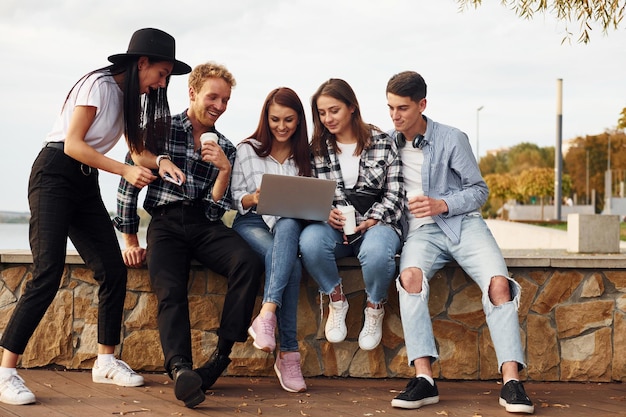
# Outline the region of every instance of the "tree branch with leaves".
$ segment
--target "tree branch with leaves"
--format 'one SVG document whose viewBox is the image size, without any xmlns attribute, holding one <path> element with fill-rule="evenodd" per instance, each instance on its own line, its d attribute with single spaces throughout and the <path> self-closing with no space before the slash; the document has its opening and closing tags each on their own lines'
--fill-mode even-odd
<svg viewBox="0 0 626 417">
<path fill-rule="evenodd" d="M 578 42 L 585 43 L 590 43 L 590 33 L 593 24 L 598 24 L 606 35 L 610 29 L 617 29 L 623 19 L 626 6 L 626 0 L 554 0 L 550 1 L 544 0 L 501 0 L 501 4 L 512 10 L 517 15 L 525 19 L 532 19 L 536 13 L 551 14 L 555 16 L 557 20 L 565 22 L 566 37 L 562 41 L 569 40 L 572 35 L 568 28 L 568 23 L 574 21 L 579 23 L 580 31 Z M 476 9 L 482 4 L 482 0 L 457 0 L 462 10 L 472 6 Z"/>
</svg>

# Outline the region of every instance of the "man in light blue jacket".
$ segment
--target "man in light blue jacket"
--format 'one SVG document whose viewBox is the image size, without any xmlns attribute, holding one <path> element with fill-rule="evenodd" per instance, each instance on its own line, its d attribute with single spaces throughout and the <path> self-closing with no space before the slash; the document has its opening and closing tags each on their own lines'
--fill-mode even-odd
<svg viewBox="0 0 626 417">
<path fill-rule="evenodd" d="M 400 309 L 409 364 L 415 367 L 416 377 L 410 380 L 405 390 L 392 400 L 393 407 L 414 409 L 439 402 L 439 394 L 433 378 L 432 364 L 438 357 L 428 306 L 429 281 L 447 262 L 456 261 L 479 286 L 483 294 L 482 303 L 503 381 L 499 402 L 508 412 L 533 413 L 534 407 L 519 380 L 519 370 L 525 366 L 517 311 L 520 297 L 520 285 L 510 278 L 502 253 L 481 215 L 480 208 L 488 198 L 488 188 L 481 175 L 466 134 L 455 128 L 438 123 L 423 115 L 426 105 L 426 82 L 417 72 L 406 71 L 395 75 L 389 80 L 386 91 L 389 110 L 395 128 L 393 132 L 399 145 L 406 193 L 405 215 L 408 223 L 408 230 L 400 261 L 400 275 L 396 283 L 399 294 Z"/>
</svg>

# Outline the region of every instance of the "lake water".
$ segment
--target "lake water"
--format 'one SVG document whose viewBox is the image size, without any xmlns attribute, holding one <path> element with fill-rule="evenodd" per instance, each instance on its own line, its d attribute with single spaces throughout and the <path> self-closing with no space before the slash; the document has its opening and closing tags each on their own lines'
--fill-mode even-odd
<svg viewBox="0 0 626 417">
<path fill-rule="evenodd" d="M 26 223 L 0 223 L 0 250 L 6 249 L 13 250 L 24 250 L 22 249 L 30 250 L 28 232 L 29 225 Z M 139 236 L 140 244 L 145 248 L 145 237 L 146 229 L 139 229 Z M 121 248 L 124 248 L 124 243 L 121 233 L 116 231 Z M 67 247 L 72 250 L 75 249 L 69 238 Z"/>
</svg>

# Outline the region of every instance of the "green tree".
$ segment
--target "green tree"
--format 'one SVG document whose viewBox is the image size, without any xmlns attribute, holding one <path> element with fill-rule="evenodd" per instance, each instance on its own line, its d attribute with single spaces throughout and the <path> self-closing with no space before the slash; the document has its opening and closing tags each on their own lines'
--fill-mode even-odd
<svg viewBox="0 0 626 417">
<path fill-rule="evenodd" d="M 618 119 L 617 128 L 622 130 L 626 129 L 626 108 L 623 108 L 620 114 L 620 118 Z"/>
<path fill-rule="evenodd" d="M 614 193 L 616 193 L 620 181 L 624 181 L 624 170 L 626 170 L 626 133 L 619 131 L 608 131 L 601 134 L 575 138 L 572 145 L 564 158 L 564 172 L 571 176 L 572 184 L 572 190 L 579 196 L 585 196 L 585 199 L 590 198 L 587 194 L 587 178 L 589 178 L 589 191 L 595 190 L 597 198 L 595 210 L 599 213 L 603 209 L 605 193 L 605 173 L 608 167 L 607 159 L 609 140 L 611 147 L 611 166 L 613 173 L 613 181 Z M 587 156 L 590 160 L 587 170 Z"/>
<path fill-rule="evenodd" d="M 487 217 L 495 217 L 497 214 L 498 208 L 503 207 L 506 202 L 510 199 L 518 200 L 521 196 L 516 193 L 516 179 L 507 173 L 499 174 L 487 174 L 484 179 L 489 188 L 489 197 L 488 204 L 483 209 L 483 215 Z M 503 211 L 503 217 L 508 218 L 506 214 Z"/>
<path fill-rule="evenodd" d="M 554 147 L 548 147 L 540 148 L 535 144 L 525 142 L 514 146 L 507 150 L 500 151 L 495 154 L 489 154 L 481 158 L 479 165 L 482 174 L 485 175 L 496 173 L 508 173 L 515 175 L 527 169 L 535 167 L 545 168 L 554 166 Z"/>
<path fill-rule="evenodd" d="M 508 153 L 508 160 L 509 168 L 508 172 L 514 175 L 518 174 L 532 168 L 548 168 L 554 165 L 554 147 L 547 147 L 541 148 L 534 144 L 525 142 L 517 145 L 511 148 Z"/>
<path fill-rule="evenodd" d="M 541 204 L 541 218 L 544 218 L 544 209 L 545 197 L 554 197 L 554 190 L 555 180 L 554 169 L 546 168 L 531 168 L 520 173 L 516 178 L 516 191 L 527 200 L 533 197 L 539 197 Z M 563 175 L 562 180 L 562 195 L 569 195 L 571 191 L 571 179 L 568 175 Z"/>
<path fill-rule="evenodd" d="M 480 158 L 479 165 L 480 170 L 483 175 L 494 174 L 498 174 L 507 173 L 509 169 L 508 170 L 507 153 L 505 152 L 498 152 L 495 154 L 490 153 Z"/>
<path fill-rule="evenodd" d="M 623 19 L 626 6 L 626 0 L 554 0 L 550 1 L 544 0 L 501 0 L 501 4 L 509 8 L 520 17 L 531 20 L 537 12 L 544 14 L 548 13 L 554 15 L 558 21 L 565 22 L 565 30 L 566 34 L 564 41 L 570 39 L 572 34 L 568 28 L 568 23 L 575 21 L 580 25 L 580 31 L 578 42 L 586 43 L 590 42 L 590 33 L 593 24 L 599 24 L 605 34 L 611 29 L 617 29 Z M 482 0 L 457 0 L 462 10 L 472 5 L 476 8 L 481 5 Z"/>
</svg>

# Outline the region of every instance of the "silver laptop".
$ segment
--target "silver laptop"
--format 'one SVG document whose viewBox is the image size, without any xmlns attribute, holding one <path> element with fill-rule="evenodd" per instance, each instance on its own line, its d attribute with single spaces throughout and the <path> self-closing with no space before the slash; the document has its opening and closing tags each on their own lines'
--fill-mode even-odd
<svg viewBox="0 0 626 417">
<path fill-rule="evenodd" d="M 337 181 L 310 177 L 293 176 L 270 174 L 263 174 L 260 189 L 259 201 L 256 210 L 257 214 L 262 214 L 301 219 L 323 221 L 327 220 L 331 209 Z"/>
</svg>

